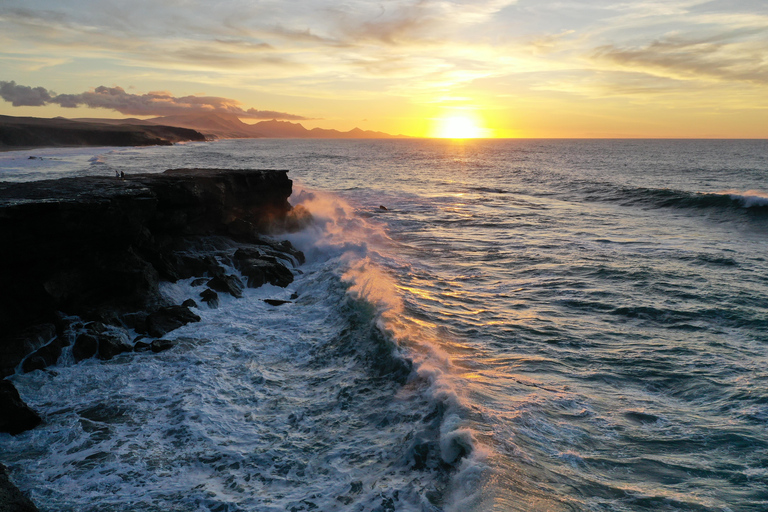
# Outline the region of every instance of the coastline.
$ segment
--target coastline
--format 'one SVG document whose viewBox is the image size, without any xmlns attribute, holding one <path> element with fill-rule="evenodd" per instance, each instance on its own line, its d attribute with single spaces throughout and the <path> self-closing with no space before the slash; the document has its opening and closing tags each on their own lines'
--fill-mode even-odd
<svg viewBox="0 0 768 512">
<path fill-rule="evenodd" d="M 155 125 L 115 124 L 75 121 L 62 118 L 48 119 L 24 117 L 0 116 L 0 151 L 30 148 L 57 147 L 130 146 L 170 145 L 177 142 L 206 140 L 205 136 L 196 130 L 171 126 Z"/>
<path fill-rule="evenodd" d="M 256 288 L 266 283 L 285 288 L 293 279 L 293 268 L 304 262 L 304 256 L 288 242 L 281 242 L 268 235 L 292 229 L 305 219 L 286 202 L 293 188 L 285 170 L 174 169 L 161 174 L 132 175 L 125 179 L 85 177 L 22 183 L 0 183 L 0 230 L 10 249 L 3 252 L 0 265 L 15 272 L 4 272 L 0 280 L 3 289 L 0 346 L 0 431 L 17 435 L 45 421 L 23 403 L 8 376 L 41 370 L 57 363 L 65 351 L 77 362 L 92 358 L 107 360 L 126 352 L 163 352 L 176 344 L 162 337 L 187 323 L 201 320 L 189 307 L 218 308 L 219 293 L 241 298 L 244 287 Z M 200 296 L 175 305 L 159 294 L 160 284 L 194 276 L 208 286 Z M 0 492 L 25 500 L 9 479 L 0 480 Z M 237 268 L 239 274 L 227 274 L 225 266 Z"/>
</svg>

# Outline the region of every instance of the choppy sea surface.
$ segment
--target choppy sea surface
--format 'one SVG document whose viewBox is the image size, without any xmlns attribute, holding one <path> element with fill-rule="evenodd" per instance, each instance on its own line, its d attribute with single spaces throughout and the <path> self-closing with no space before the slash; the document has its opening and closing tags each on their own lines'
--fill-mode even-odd
<svg viewBox="0 0 768 512">
<path fill-rule="evenodd" d="M 343 510 L 372 511 L 768 511 L 768 141 L 622 140 L 232 140 L 151 148 L 53 149 L 0 153 L 0 181 L 22 181 L 78 175 L 153 172 L 182 167 L 289 169 L 295 186 L 291 202 L 311 210 L 316 222 L 302 232 L 285 235 L 309 257 L 289 288 L 248 289 L 243 299 L 224 298 L 220 308 L 195 310 L 204 320 L 170 333 L 180 344 L 161 354 L 125 354 L 109 361 L 68 362 L 13 378 L 23 398 L 45 418 L 43 426 L 16 437 L 0 434 L 0 460 L 43 511 L 276 511 Z M 168 298 L 180 302 L 201 292 L 188 280 L 164 286 Z M 262 298 L 286 299 L 296 292 L 296 301 L 274 308 Z"/>
</svg>

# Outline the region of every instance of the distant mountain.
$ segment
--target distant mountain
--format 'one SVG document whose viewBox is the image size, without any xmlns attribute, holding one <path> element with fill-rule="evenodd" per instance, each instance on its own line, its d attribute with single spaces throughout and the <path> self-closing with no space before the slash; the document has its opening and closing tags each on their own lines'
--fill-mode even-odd
<svg viewBox="0 0 768 512">
<path fill-rule="evenodd" d="M 356 128 L 347 132 L 343 132 L 333 129 L 314 128 L 309 130 L 299 123 L 293 123 L 286 121 L 270 120 L 272 121 L 264 121 L 251 125 L 252 131 L 262 137 L 277 138 L 314 138 L 333 139 L 340 138 L 351 139 L 390 138 L 397 138 L 403 136 L 395 136 L 382 132 L 363 130 Z"/>
<path fill-rule="evenodd" d="M 395 136 L 386 133 L 355 128 L 346 132 L 330 129 L 314 128 L 310 130 L 299 123 L 275 120 L 263 121 L 252 125 L 242 122 L 236 115 L 223 113 L 210 113 L 206 114 L 187 114 L 159 117 L 145 120 L 133 119 L 116 120 L 112 119 L 77 119 L 77 121 L 92 122 L 100 122 L 110 124 L 126 124 L 174 126 L 192 129 L 204 134 L 208 139 L 253 138 L 311 138 L 336 139 L 405 138 L 401 135 Z"/>
<path fill-rule="evenodd" d="M 147 120 L 154 124 L 170 125 L 194 129 L 206 135 L 208 139 L 223 138 L 253 138 L 254 136 L 250 125 L 244 123 L 236 116 L 231 114 L 215 113 L 210 113 L 206 114 L 197 114 L 179 115 L 160 117 Z"/>
</svg>

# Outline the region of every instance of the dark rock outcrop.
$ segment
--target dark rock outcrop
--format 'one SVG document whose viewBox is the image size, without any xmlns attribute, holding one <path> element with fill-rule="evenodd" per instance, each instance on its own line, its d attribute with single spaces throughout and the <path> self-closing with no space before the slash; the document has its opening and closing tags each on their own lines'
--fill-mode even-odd
<svg viewBox="0 0 768 512">
<path fill-rule="evenodd" d="M 75 361 L 78 362 L 88 358 L 94 357 L 97 354 L 99 346 L 98 336 L 91 333 L 84 333 L 78 336 L 73 346 L 72 353 Z"/>
<path fill-rule="evenodd" d="M 48 343 L 52 337 L 25 334 L 25 328 L 54 321 L 58 311 L 88 319 L 122 318 L 141 310 L 151 309 L 161 303 L 158 288 L 159 280 L 207 273 L 211 278 L 225 275 L 222 266 L 213 257 L 192 258 L 185 262 L 175 254 L 184 238 L 218 235 L 231 236 L 230 224 L 236 223 L 240 241 L 260 240 L 258 234 L 281 228 L 291 207 L 287 201 L 292 189 L 286 171 L 179 169 L 163 173 L 128 176 L 124 179 L 88 177 L 20 183 L 0 183 L 0 231 L 3 237 L 3 249 L 0 253 L 0 327 L 0 373 L 10 375 L 25 356 Z"/>
<path fill-rule="evenodd" d="M 298 226 L 308 215 L 292 216 L 288 200 L 292 187 L 286 171 L 181 169 L 158 174 L 134 175 L 123 179 L 90 177 L 11 184 L 0 182 L 0 234 L 3 240 L 0 262 L 0 377 L 13 374 L 20 366 L 25 373 L 55 364 L 70 341 L 75 362 L 94 357 L 109 359 L 127 351 L 160 353 L 175 346 L 177 341 L 162 339 L 130 342 L 126 328 L 157 338 L 190 322 L 201 321 L 188 307 L 198 307 L 191 298 L 178 307 L 164 304 L 159 291 L 160 281 L 200 276 L 208 287 L 199 297 L 211 308 L 218 307 L 219 297 L 215 290 L 241 298 L 244 285 L 237 275 L 227 275 L 225 269 L 234 264 L 247 278 L 251 287 L 268 282 L 284 287 L 294 279 L 288 266 L 303 262 L 304 255 L 287 242 L 276 242 L 260 234 Z M 41 418 L 24 404 L 12 383 L 3 379 L 0 383 L 0 431 L 16 434 L 40 424 Z M 0 510 L 36 510 L 0 472 Z"/>
<path fill-rule="evenodd" d="M 0 464 L 0 512 L 38 512 L 38 510 L 32 502 L 10 481 L 6 467 Z"/>
<path fill-rule="evenodd" d="M 0 367 L 0 378 L 13 374 L 16 368 L 27 355 L 35 351 L 48 344 L 56 335 L 56 328 L 54 324 L 50 323 L 41 323 L 43 324 L 27 326 L 25 329 L 19 329 L 16 333 L 0 332 Z M 4 329 L 12 329 L 13 323 L 10 318 L 9 321 L 1 323 Z M 0 275 L 5 275 L 7 271 L 3 271 Z"/>
<path fill-rule="evenodd" d="M 157 353 L 168 350 L 172 348 L 176 345 L 175 341 L 164 339 L 153 340 L 150 346 L 151 352 Z"/>
<path fill-rule="evenodd" d="M 190 322 L 196 322 L 200 321 L 200 317 L 190 311 L 188 307 L 179 305 L 180 306 L 170 306 L 161 308 L 151 314 L 147 318 L 147 330 L 150 335 L 154 337 L 161 337 L 167 333 Z"/>
<path fill-rule="evenodd" d="M 272 299 L 263 299 L 264 302 L 270 305 L 275 306 L 279 306 L 287 303 L 291 303 L 293 301 L 288 300 Z"/>
<path fill-rule="evenodd" d="M 219 304 L 219 298 L 217 293 L 209 288 L 200 293 L 201 299 L 210 307 L 208 308 L 214 309 L 218 308 Z"/>
<path fill-rule="evenodd" d="M 237 298 L 242 298 L 243 285 L 242 281 L 235 275 L 224 275 L 226 276 L 215 277 L 206 283 L 209 288 L 218 292 L 227 293 Z"/>
<path fill-rule="evenodd" d="M 248 280 L 248 287 L 259 287 L 266 283 L 269 283 L 281 287 L 285 287 L 293 281 L 293 274 L 285 265 L 277 261 L 276 257 L 263 254 L 258 249 L 238 249 L 234 255 L 234 264 L 238 269 Z"/>
<path fill-rule="evenodd" d="M 98 342 L 98 350 L 97 355 L 99 359 L 108 360 L 122 353 L 133 351 L 133 345 L 128 342 L 127 336 L 112 332 L 108 332 L 100 335 Z"/>
<path fill-rule="evenodd" d="M 16 435 L 25 431 L 33 428 L 41 422 L 41 418 L 21 400 L 20 396 L 13 383 L 7 380 L 0 380 L 0 432 L 6 432 L 12 435 Z"/>
<path fill-rule="evenodd" d="M 62 338 L 55 338 L 53 341 L 37 350 L 24 360 L 22 364 L 22 371 L 26 373 L 56 364 L 62 352 L 63 347 L 68 346 Z"/>
</svg>

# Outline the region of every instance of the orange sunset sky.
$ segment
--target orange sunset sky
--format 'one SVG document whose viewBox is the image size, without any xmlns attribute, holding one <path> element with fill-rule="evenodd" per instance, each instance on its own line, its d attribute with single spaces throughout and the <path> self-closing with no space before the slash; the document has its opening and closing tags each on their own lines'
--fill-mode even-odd
<svg viewBox="0 0 768 512">
<path fill-rule="evenodd" d="M 197 111 L 229 111 L 249 122 L 275 118 L 302 123 L 306 128 L 367 129 L 414 136 L 439 136 L 463 131 L 469 136 L 500 137 L 665 137 L 768 138 L 768 2 L 764 0 L 481 0 L 477 1 L 357 0 L 154 0 L 118 1 L 0 0 L 0 115 L 46 117 L 147 117 Z"/>
</svg>

